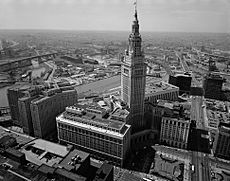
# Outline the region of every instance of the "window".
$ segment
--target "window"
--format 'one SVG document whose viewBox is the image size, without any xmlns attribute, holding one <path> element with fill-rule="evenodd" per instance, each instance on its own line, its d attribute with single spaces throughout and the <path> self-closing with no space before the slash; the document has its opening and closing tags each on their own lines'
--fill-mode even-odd
<svg viewBox="0 0 230 181">
<path fill-rule="evenodd" d="M 129 70 L 125 68 L 124 67 L 124 72 L 125 74 L 129 74 Z"/>
</svg>

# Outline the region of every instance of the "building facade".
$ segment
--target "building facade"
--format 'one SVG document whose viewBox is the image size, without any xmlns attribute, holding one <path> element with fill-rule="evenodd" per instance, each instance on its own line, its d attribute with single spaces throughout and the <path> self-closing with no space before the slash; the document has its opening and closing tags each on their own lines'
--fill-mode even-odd
<svg viewBox="0 0 230 181">
<path fill-rule="evenodd" d="M 187 148 L 189 131 L 190 127 L 190 122 L 187 120 L 180 119 L 168 117 L 163 117 L 162 120 L 161 125 L 160 142 L 165 143 L 168 145 L 179 148 L 185 149 Z"/>
<path fill-rule="evenodd" d="M 221 158 L 225 159 L 230 160 L 230 124 L 222 123 L 221 122 L 219 126 L 218 133 L 217 132 L 216 137 L 214 143 L 214 155 Z"/>
<path fill-rule="evenodd" d="M 178 87 L 179 87 L 179 91 L 180 95 L 184 93 L 190 94 L 191 85 L 192 79 L 191 75 L 187 73 L 183 74 L 181 74 L 171 75 L 169 77 L 169 83 Z"/>
<path fill-rule="evenodd" d="M 18 102 L 19 98 L 23 97 L 25 95 L 25 91 L 29 89 L 31 86 L 31 85 L 27 83 L 28 84 L 23 83 L 25 84 L 16 84 L 12 87 L 7 90 L 7 96 L 10 109 L 11 115 L 12 120 L 15 125 L 22 126 L 22 123 L 19 118 L 20 118 L 19 110 L 18 106 Z"/>
<path fill-rule="evenodd" d="M 158 99 L 171 101 L 176 101 L 178 100 L 179 92 L 179 88 L 171 84 L 169 84 L 163 81 L 159 81 L 161 82 L 150 82 L 146 84 L 145 99 L 146 102 L 149 102 L 153 104 L 157 104 Z"/>
<path fill-rule="evenodd" d="M 74 104 L 77 103 L 77 92 L 75 89 L 71 90 L 67 90 L 63 91 L 63 90 L 56 88 L 55 89 L 51 89 L 42 93 L 44 93 L 44 95 L 32 100 L 30 104 L 30 110 L 32 121 L 34 132 L 34 136 L 37 137 L 42 138 L 46 138 L 52 135 L 55 135 L 57 130 L 56 125 L 56 116 L 64 111 L 66 107 Z"/>
<path fill-rule="evenodd" d="M 105 159 L 111 162 L 116 165 L 123 166 L 128 151 L 130 146 L 130 125 L 128 125 L 124 122 L 117 119 L 116 120 L 110 115 L 108 118 L 108 114 L 101 108 L 85 105 L 77 105 L 73 106 L 67 107 L 65 112 L 56 118 L 57 124 L 58 134 L 58 138 L 61 143 L 66 143 L 75 145 L 76 147 L 84 150 L 90 153 L 95 157 L 101 159 Z"/>
<path fill-rule="evenodd" d="M 221 76 L 217 74 L 212 74 L 212 73 L 210 74 L 205 76 L 205 78 L 203 82 L 203 86 L 205 94 L 204 95 L 205 98 L 220 100 L 222 100 L 224 97 L 222 89 L 223 84 L 225 80 Z"/>
<path fill-rule="evenodd" d="M 154 110 L 153 115 L 153 128 L 158 130 L 159 126 L 159 122 L 160 124 L 160 142 L 167 145 L 174 147 L 185 149 L 187 149 L 188 143 L 188 139 L 190 127 L 190 117 L 191 105 L 185 102 L 186 103 L 175 102 L 171 102 L 164 100 L 159 100 L 158 105 L 152 110 Z"/>
<path fill-rule="evenodd" d="M 132 126 L 132 132 L 136 132 L 144 128 L 145 125 L 143 120 L 144 112 L 145 86 L 146 80 L 146 65 L 144 61 L 144 54 L 141 47 L 142 38 L 139 32 L 139 24 L 137 16 L 137 12 L 135 8 L 135 13 L 132 28 L 132 32 L 129 36 L 129 46 L 128 50 L 126 50 L 124 58 L 122 62 L 121 71 L 121 97 L 124 102 L 128 105 L 129 109 L 131 115 L 128 123 Z"/>
<path fill-rule="evenodd" d="M 22 124 L 23 132 L 31 136 L 34 136 L 34 129 L 33 127 L 31 113 L 30 108 L 30 104 L 32 100 L 36 98 L 36 96 L 31 96 L 33 97 L 23 97 L 18 100 L 18 106 L 20 114 L 20 118 L 19 116 L 20 121 Z"/>
</svg>

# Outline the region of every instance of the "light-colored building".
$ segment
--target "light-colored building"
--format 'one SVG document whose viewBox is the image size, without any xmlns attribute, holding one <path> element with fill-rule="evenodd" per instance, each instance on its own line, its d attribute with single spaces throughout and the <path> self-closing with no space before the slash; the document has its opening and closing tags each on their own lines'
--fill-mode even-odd
<svg viewBox="0 0 230 181">
<path fill-rule="evenodd" d="M 190 128 L 190 122 L 187 120 L 180 119 L 167 117 L 163 117 L 162 119 L 161 128 L 160 141 L 163 142 L 164 142 L 171 146 L 186 149 L 187 147 L 189 130 Z"/>
<path fill-rule="evenodd" d="M 189 107 L 183 106 L 178 103 L 177 104 L 169 103 L 164 103 L 165 109 L 168 109 L 163 112 L 161 123 L 160 138 L 160 142 L 174 147 L 186 149 L 187 148 L 189 131 L 190 127 Z"/>
<path fill-rule="evenodd" d="M 124 121 L 125 117 L 127 117 L 129 113 L 127 112 L 121 112 L 125 110 L 117 110 L 112 112 L 111 114 L 105 109 L 101 107 L 96 103 L 92 103 L 89 105 L 82 105 L 78 104 L 74 106 L 66 107 L 66 111 L 56 118 L 58 131 L 58 138 L 61 143 L 73 144 L 78 148 L 82 149 L 92 154 L 97 158 L 109 160 L 111 162 L 116 165 L 123 166 L 128 151 L 130 146 L 130 125 L 127 125 Z M 116 119 L 119 115 L 121 119 Z"/>
<path fill-rule="evenodd" d="M 142 40 L 141 36 L 139 32 L 139 24 L 137 16 L 137 11 L 135 10 L 134 20 L 132 26 L 132 32 L 129 36 L 129 47 L 126 51 L 124 57 L 122 61 L 121 72 L 121 98 L 128 106 L 130 110 L 130 118 L 128 123 L 132 126 L 132 132 L 134 133 L 144 129 L 145 125 L 143 118 L 144 114 L 144 101 L 145 97 L 146 71 L 146 64 L 144 60 L 144 55 L 141 44 Z"/>
</svg>

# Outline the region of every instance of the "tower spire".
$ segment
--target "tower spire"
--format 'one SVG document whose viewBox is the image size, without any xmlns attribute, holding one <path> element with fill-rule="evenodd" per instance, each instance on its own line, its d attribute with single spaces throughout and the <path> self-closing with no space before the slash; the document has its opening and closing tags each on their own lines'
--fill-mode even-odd
<svg viewBox="0 0 230 181">
<path fill-rule="evenodd" d="M 134 5 L 134 9 L 135 11 L 134 16 L 136 21 L 138 21 L 137 16 L 137 0 L 135 0 Z"/>
</svg>

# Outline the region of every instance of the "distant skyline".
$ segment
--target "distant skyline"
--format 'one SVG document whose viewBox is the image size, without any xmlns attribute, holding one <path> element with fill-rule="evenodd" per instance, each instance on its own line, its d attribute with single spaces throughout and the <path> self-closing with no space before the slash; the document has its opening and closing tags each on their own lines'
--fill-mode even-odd
<svg viewBox="0 0 230 181">
<path fill-rule="evenodd" d="M 0 0 L 0 29 L 41 29 L 74 30 L 101 30 L 105 31 L 109 30 L 120 31 L 130 31 L 134 12 L 133 0 Z M 138 0 L 138 16 L 140 23 L 140 31 L 162 32 L 221 32 L 230 33 L 230 0 Z"/>
</svg>

